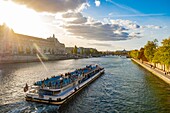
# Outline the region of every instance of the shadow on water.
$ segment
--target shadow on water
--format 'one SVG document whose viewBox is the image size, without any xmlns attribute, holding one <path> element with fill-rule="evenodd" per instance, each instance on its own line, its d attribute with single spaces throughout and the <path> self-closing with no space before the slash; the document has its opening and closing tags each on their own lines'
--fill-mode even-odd
<svg viewBox="0 0 170 113">
<path fill-rule="evenodd" d="M 170 111 L 170 85 L 166 83 L 155 75 L 150 72 L 144 68 L 134 62 L 132 63 L 135 64 L 136 68 L 140 70 L 141 70 L 141 72 L 146 76 L 142 76 L 144 77 L 143 82 L 144 88 L 145 86 L 145 91 L 143 92 L 143 96 L 148 95 L 148 100 L 145 102 L 149 101 L 151 102 L 147 102 L 151 104 L 151 105 L 147 107 L 149 107 L 154 106 L 154 110 L 157 111 L 163 112 L 165 113 L 169 113 Z M 146 100 L 142 100 L 140 101 L 144 101 Z"/>
</svg>

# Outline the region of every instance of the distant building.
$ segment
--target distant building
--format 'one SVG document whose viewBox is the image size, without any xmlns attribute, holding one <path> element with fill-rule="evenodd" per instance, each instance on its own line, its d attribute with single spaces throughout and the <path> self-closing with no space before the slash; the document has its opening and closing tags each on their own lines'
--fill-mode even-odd
<svg viewBox="0 0 170 113">
<path fill-rule="evenodd" d="M 128 51 L 124 49 L 125 50 L 118 50 L 114 52 L 112 52 L 116 55 L 128 55 L 129 51 Z"/>
<path fill-rule="evenodd" d="M 73 52 L 74 47 L 66 47 L 65 51 L 66 51 L 67 54 L 72 54 Z"/>
<path fill-rule="evenodd" d="M 8 54 L 12 55 L 23 54 L 34 54 L 38 53 L 47 54 L 65 54 L 65 45 L 59 42 L 55 36 L 55 35 L 46 39 L 30 36 L 19 34 L 15 33 L 13 30 L 9 29 L 6 25 L 2 25 L 1 27 L 0 25 L 0 54 Z"/>
<path fill-rule="evenodd" d="M 115 52 L 125 53 L 129 52 L 125 50 L 125 49 L 123 50 L 118 50 Z"/>
<path fill-rule="evenodd" d="M 97 54 L 98 53 L 97 49 L 93 48 L 89 48 L 79 47 L 77 49 L 77 54 L 86 55 L 93 54 Z M 71 54 L 73 54 L 74 47 L 66 47 L 66 53 Z"/>
</svg>

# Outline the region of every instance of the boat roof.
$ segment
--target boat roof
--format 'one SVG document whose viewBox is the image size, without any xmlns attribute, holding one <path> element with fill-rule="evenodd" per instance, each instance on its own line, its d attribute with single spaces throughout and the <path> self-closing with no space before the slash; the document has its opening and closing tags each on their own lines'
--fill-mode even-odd
<svg viewBox="0 0 170 113">
<path fill-rule="evenodd" d="M 99 65 L 90 65 L 86 66 L 86 67 L 74 70 L 74 71 L 59 75 L 53 76 L 50 78 L 45 79 L 40 81 L 35 82 L 35 84 L 33 85 L 38 86 L 42 86 L 42 83 L 48 87 L 49 83 L 50 84 L 53 86 L 57 84 L 60 84 L 60 79 L 62 76 L 63 78 L 63 83 L 69 83 L 69 81 L 68 77 L 63 77 L 64 76 L 69 73 L 72 77 L 81 75 L 83 73 L 87 73 L 91 71 L 92 70 L 96 69 L 96 67 Z M 88 69 L 92 69 L 90 70 Z"/>
</svg>

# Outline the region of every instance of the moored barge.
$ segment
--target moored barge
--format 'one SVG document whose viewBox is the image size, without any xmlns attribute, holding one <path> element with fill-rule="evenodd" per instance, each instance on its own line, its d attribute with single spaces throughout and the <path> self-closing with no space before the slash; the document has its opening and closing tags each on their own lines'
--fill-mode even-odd
<svg viewBox="0 0 170 113">
<path fill-rule="evenodd" d="M 97 78 L 104 73 L 105 69 L 97 65 L 90 65 L 83 68 L 78 69 L 74 70 L 76 71 L 70 72 L 56 76 L 53 76 L 44 80 L 35 82 L 34 85 L 29 88 L 28 87 L 27 85 L 24 89 L 25 90 L 29 89 L 28 90 L 26 93 L 26 100 L 28 101 L 44 103 L 51 104 L 60 105 L 67 102 L 68 100 L 81 90 L 86 86 L 92 82 Z"/>
</svg>

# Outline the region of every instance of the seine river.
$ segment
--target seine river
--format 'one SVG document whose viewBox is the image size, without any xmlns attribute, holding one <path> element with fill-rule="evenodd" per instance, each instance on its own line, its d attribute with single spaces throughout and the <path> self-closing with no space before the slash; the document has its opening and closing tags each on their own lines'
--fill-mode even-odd
<svg viewBox="0 0 170 113">
<path fill-rule="evenodd" d="M 0 113 L 8 112 L 9 113 L 42 113 L 51 113 L 55 112 L 64 113 L 119 113 L 126 112 L 124 113 L 142 112 L 146 113 L 150 112 L 155 113 L 170 113 L 170 86 L 165 83 L 146 70 L 141 67 L 133 62 L 129 59 L 124 58 L 116 56 L 111 56 L 109 57 L 105 57 L 84 59 L 72 60 L 53 61 L 45 62 L 43 65 L 39 62 L 28 63 L 10 64 L 1 64 L 0 67 Z M 34 83 L 35 81 L 44 79 L 53 75 L 57 75 L 63 73 L 74 70 L 74 69 L 83 67 L 90 64 L 99 64 L 105 68 L 105 73 L 99 78 L 83 90 L 78 94 L 71 100 L 66 104 L 58 109 L 58 106 L 53 105 L 49 105 L 27 102 L 24 99 L 25 95 L 23 89 L 23 88 L 27 82 L 30 85 Z"/>
</svg>

